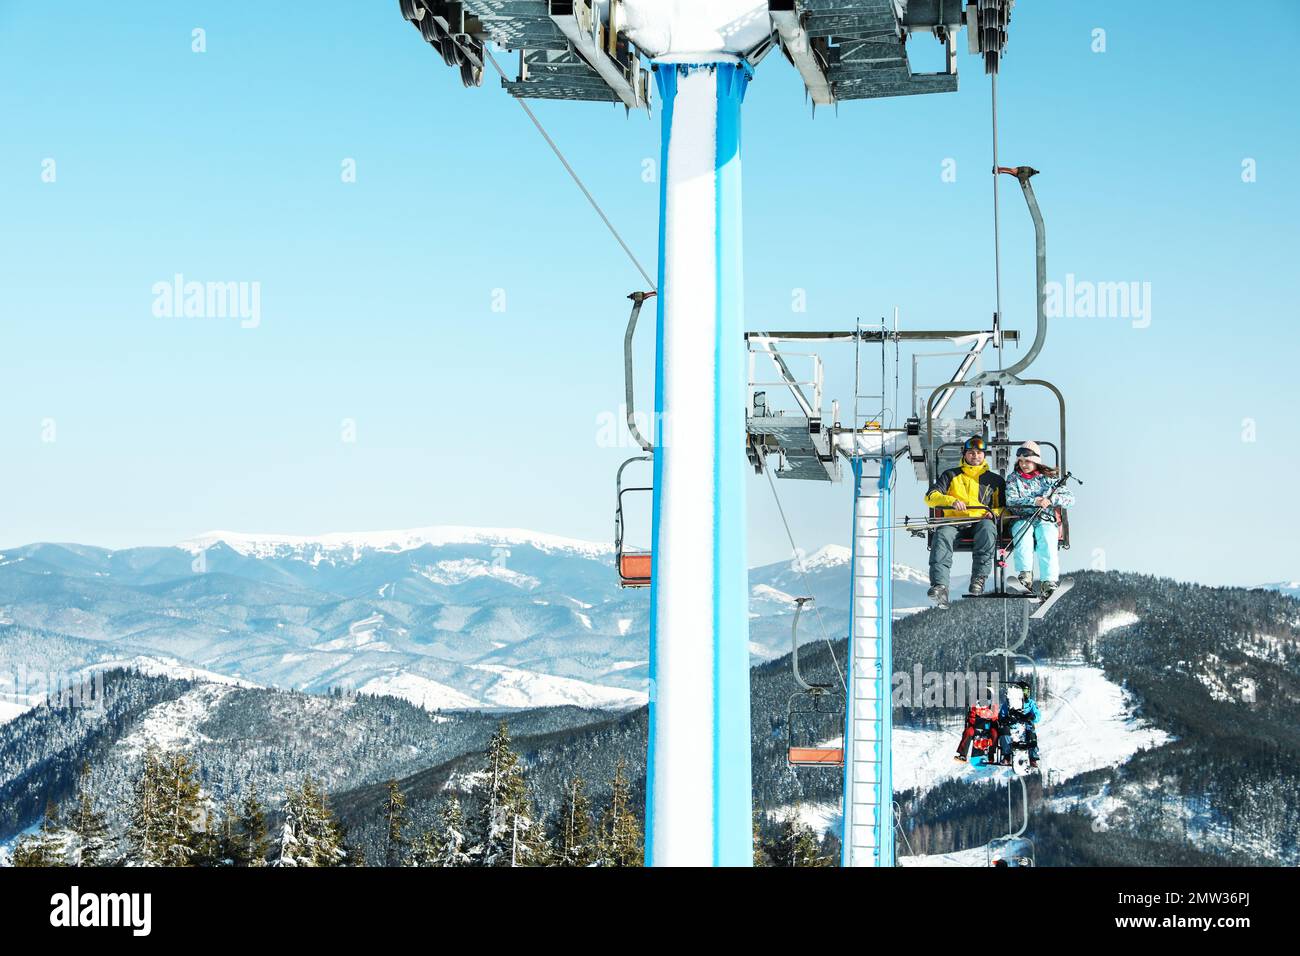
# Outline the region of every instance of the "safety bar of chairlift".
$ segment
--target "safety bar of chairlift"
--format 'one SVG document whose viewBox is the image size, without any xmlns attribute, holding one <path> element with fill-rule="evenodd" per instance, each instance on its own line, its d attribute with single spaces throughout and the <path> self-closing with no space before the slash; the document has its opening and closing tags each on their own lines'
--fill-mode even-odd
<svg viewBox="0 0 1300 956">
<path fill-rule="evenodd" d="M 1039 682 L 1039 675 L 1036 661 L 1027 654 L 1020 653 L 1016 650 L 1023 644 L 1023 638 L 1014 645 L 1003 648 L 996 648 L 986 652 L 977 653 L 968 659 L 966 673 L 974 674 L 974 661 L 981 658 L 1002 658 L 1005 664 L 1015 660 L 1027 662 L 1031 668 L 1033 681 L 1032 686 L 1036 693 Z M 1010 675 L 1007 675 L 1006 683 L 1010 681 Z"/>
<path fill-rule="evenodd" d="M 640 461 L 653 461 L 653 455 L 644 455 L 631 457 L 623 462 L 617 470 L 616 477 L 615 548 L 617 553 L 621 553 L 623 537 L 623 506 L 622 501 L 624 493 L 631 491 L 653 491 L 653 487 L 638 487 L 622 488 L 623 471 L 631 464 Z"/>
<path fill-rule="evenodd" d="M 627 297 L 633 301 L 631 313 L 625 334 L 624 349 L 625 379 L 625 403 L 626 419 L 629 430 L 642 449 L 653 454 L 653 445 L 640 432 L 635 421 L 633 363 L 632 346 L 634 332 L 640 312 L 645 300 L 657 296 L 655 291 L 649 292 L 634 292 Z"/>
<path fill-rule="evenodd" d="M 1042 379 L 1021 379 L 1009 384 L 1041 386 L 1052 392 L 1058 400 L 1059 412 L 1059 470 L 1063 472 L 1067 471 L 1066 409 L 1064 397 L 1059 388 L 1050 382 Z M 934 462 L 937 468 L 936 449 L 934 442 L 934 422 L 933 413 L 935 401 L 941 393 L 953 389 L 983 387 L 967 382 L 955 382 L 940 386 L 931 395 L 927 402 L 926 423 L 926 462 Z"/>
<path fill-rule="evenodd" d="M 986 440 L 986 445 L 993 447 L 1010 447 L 1023 445 L 1025 441 L 998 440 Z M 1054 442 L 1043 440 L 1037 443 L 1053 450 L 1054 458 L 1053 467 L 1059 470 L 1060 450 Z M 941 443 L 936 450 L 936 454 L 942 454 L 944 450 L 952 448 L 960 448 L 963 443 L 954 441 Z"/>
</svg>

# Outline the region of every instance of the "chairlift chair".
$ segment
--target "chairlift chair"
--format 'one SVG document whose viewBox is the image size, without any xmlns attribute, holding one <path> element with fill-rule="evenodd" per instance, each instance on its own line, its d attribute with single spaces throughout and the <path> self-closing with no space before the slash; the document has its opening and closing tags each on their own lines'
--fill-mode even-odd
<svg viewBox="0 0 1300 956">
<path fill-rule="evenodd" d="M 986 846 L 988 865 L 992 867 L 1036 867 L 1036 856 L 1033 841 L 1023 837 L 1009 837 L 1005 836 L 991 841 Z"/>
<path fill-rule="evenodd" d="M 653 493 L 651 486 L 623 487 L 624 470 L 631 464 L 638 461 L 653 461 L 653 455 L 643 455 L 630 458 L 623 462 L 616 474 L 615 551 L 615 562 L 620 588 L 650 587 L 652 575 L 652 551 L 628 546 L 625 540 L 626 528 L 624 510 L 624 496 L 630 493 Z"/>
<path fill-rule="evenodd" d="M 998 519 L 998 533 L 991 588 L 978 595 L 965 595 L 964 597 L 978 599 L 1036 600 L 1043 604 L 1041 611 L 1045 613 L 1048 603 L 1035 591 L 1009 591 L 1006 584 L 1006 567 L 1015 543 L 1013 528 L 1021 516 L 1005 515 Z M 1067 508 L 1056 505 L 1051 509 L 1059 529 L 1058 548 L 1067 551 L 1070 546 L 1070 529 Z M 953 546 L 954 553 L 968 553 L 973 551 L 975 523 L 959 527 Z M 1039 444 L 1052 450 L 1057 470 L 1061 468 L 1061 454 L 1056 443 L 1042 440 Z M 1004 440 L 986 441 L 991 448 L 1020 446 L 1024 441 Z M 930 522 L 942 521 L 942 509 L 936 508 L 929 511 Z M 934 459 L 937 463 L 942 452 L 957 443 L 945 443 L 939 447 Z M 1052 597 L 1062 596 L 1072 585 L 1066 581 Z M 934 532 L 932 527 L 927 533 L 927 548 L 932 546 Z M 1042 617 L 1036 611 L 1034 617 Z"/>
<path fill-rule="evenodd" d="M 814 599 L 800 596 L 796 601 L 796 608 L 792 626 L 792 668 L 795 679 L 800 688 L 789 699 L 787 711 L 787 760 L 790 767 L 823 767 L 842 768 L 844 764 L 844 747 L 829 747 L 806 744 L 806 738 L 828 723 L 842 727 L 845 710 L 844 695 L 835 683 L 812 683 L 801 675 L 798 657 L 798 623 L 805 604 Z"/>
</svg>

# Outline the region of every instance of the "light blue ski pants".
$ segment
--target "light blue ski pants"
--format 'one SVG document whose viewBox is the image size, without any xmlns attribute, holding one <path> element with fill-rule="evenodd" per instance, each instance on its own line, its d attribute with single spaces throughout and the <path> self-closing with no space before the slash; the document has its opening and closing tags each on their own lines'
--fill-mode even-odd
<svg viewBox="0 0 1300 956">
<path fill-rule="evenodd" d="M 1018 574 L 1030 569 L 1032 559 L 1036 558 L 1036 581 L 1041 582 L 1057 582 L 1059 578 L 1059 565 L 1058 552 L 1059 528 L 1054 522 L 1036 521 L 1032 530 L 1025 530 L 1025 519 L 1012 523 L 1011 534 L 1013 540 L 1023 533 L 1016 544 L 1013 557 L 1014 571 Z"/>
</svg>

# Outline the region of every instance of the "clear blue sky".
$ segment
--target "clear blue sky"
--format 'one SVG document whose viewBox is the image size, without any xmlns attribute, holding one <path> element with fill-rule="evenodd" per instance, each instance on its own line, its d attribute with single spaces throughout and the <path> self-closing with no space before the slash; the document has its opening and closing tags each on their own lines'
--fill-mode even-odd
<svg viewBox="0 0 1300 956">
<path fill-rule="evenodd" d="M 618 411 L 625 295 L 641 281 L 511 99 L 492 81 L 468 91 L 401 18 L 396 3 L 140 2 L 82 6 L 0 1 L 0 424 L 5 545 L 55 539 L 114 546 L 171 542 L 214 527 L 303 534 L 449 523 L 520 526 L 599 540 L 611 534 L 612 477 L 621 452 L 598 445 L 598 416 Z M 1085 478 L 1068 569 L 1104 548 L 1107 565 L 1220 584 L 1300 578 L 1292 535 L 1267 533 L 1300 474 L 1294 371 L 1300 275 L 1294 264 L 1300 218 L 1293 4 L 1278 0 L 1253 6 L 1248 36 L 1205 31 L 1223 18 L 1217 2 L 1018 3 L 1001 84 L 1002 160 L 1039 167 L 1053 279 L 1151 282 L 1151 327 L 1120 319 L 1058 319 L 1036 372 L 1061 384 L 1072 402 L 1071 465 Z M 776 55 L 760 65 L 745 110 L 745 293 L 750 327 L 843 327 L 901 306 L 905 328 L 985 324 L 992 311 L 988 85 L 977 60 L 962 53 L 959 94 L 851 104 L 810 117 L 796 73 Z M 642 181 L 643 160 L 657 155 L 658 121 L 605 106 L 541 103 L 536 108 L 648 266 L 654 266 L 658 186 Z M 153 286 L 179 272 L 189 280 L 261 283 L 261 321 L 155 317 Z M 1004 192 L 1004 303 L 1009 325 L 1029 329 L 1033 310 L 1032 232 L 1018 192 Z M 846 488 L 781 486 L 803 547 L 848 541 Z M 764 479 L 751 482 L 751 556 L 776 561 L 788 553 Z M 808 312 L 791 314 L 793 289 L 806 289 Z M 193 28 L 206 30 L 207 53 L 191 52 Z M 1106 30 L 1106 53 L 1092 53 L 1094 27 Z M 1257 182 L 1241 182 L 1245 158 L 1257 161 Z M 1016 410 L 1037 423 L 1033 400 L 1016 398 Z M 357 182 L 340 181 L 346 158 L 356 160 Z M 342 420 L 356 421 L 356 442 L 341 441 Z M 940 179 L 947 158 L 957 161 L 957 182 Z M 1255 420 L 1256 441 L 1241 440 L 1245 418 Z"/>
</svg>

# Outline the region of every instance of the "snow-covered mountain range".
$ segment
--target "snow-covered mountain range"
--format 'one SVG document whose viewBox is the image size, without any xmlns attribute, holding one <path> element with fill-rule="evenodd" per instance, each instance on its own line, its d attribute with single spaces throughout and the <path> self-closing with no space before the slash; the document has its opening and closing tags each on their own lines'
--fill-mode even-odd
<svg viewBox="0 0 1300 956">
<path fill-rule="evenodd" d="M 332 689 L 396 695 L 431 709 L 504 708 L 565 705 L 610 708 L 637 706 L 645 701 L 648 659 L 648 591 L 618 588 L 609 545 L 520 529 L 438 526 L 406 530 L 300 536 L 213 531 L 173 546 L 111 550 L 75 544 L 35 544 L 3 551 L 0 565 L 0 673 L 71 674 L 133 660 L 152 673 L 194 669 L 250 684 L 321 692 Z M 759 661 L 786 653 L 795 595 L 816 597 L 818 616 L 801 627 L 801 641 L 841 634 L 847 625 L 850 549 L 830 544 L 807 556 L 751 569 L 751 656 Z M 924 606 L 925 575 L 899 564 L 895 568 L 896 603 L 902 613 Z M 24 687 L 0 687 L 0 720 L 9 719 L 40 700 L 44 687 L 21 677 Z"/>
</svg>

